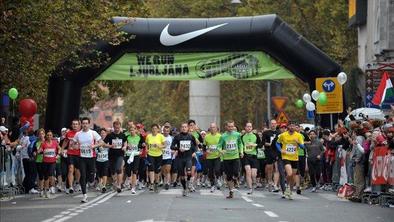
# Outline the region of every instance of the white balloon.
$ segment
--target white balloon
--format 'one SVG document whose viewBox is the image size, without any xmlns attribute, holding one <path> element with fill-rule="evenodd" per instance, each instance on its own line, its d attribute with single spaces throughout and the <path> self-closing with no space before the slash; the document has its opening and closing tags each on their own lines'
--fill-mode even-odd
<svg viewBox="0 0 394 222">
<path fill-rule="evenodd" d="M 306 109 L 309 111 L 314 111 L 315 109 L 315 104 L 312 102 L 308 102 L 306 105 Z"/>
<path fill-rule="evenodd" d="M 313 100 L 317 101 L 319 98 L 320 94 L 317 90 L 313 90 L 311 95 L 312 95 Z"/>
<path fill-rule="evenodd" d="M 346 83 L 347 79 L 347 77 L 346 73 L 342 72 L 340 72 L 337 77 L 338 82 L 342 85 Z"/>
<path fill-rule="evenodd" d="M 311 102 L 311 96 L 309 94 L 305 93 L 303 96 L 303 101 L 306 103 Z"/>
</svg>

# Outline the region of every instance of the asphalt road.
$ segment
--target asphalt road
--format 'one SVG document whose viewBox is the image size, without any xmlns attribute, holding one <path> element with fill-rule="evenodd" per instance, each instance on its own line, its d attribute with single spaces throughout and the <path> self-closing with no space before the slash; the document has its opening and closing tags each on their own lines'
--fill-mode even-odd
<svg viewBox="0 0 394 222">
<path fill-rule="evenodd" d="M 358 203 L 354 203 L 337 198 L 335 193 L 322 191 L 315 193 L 305 192 L 301 195 L 294 195 L 294 200 L 281 199 L 280 195 L 263 191 L 257 191 L 252 195 L 247 195 L 245 189 L 237 192 L 234 199 L 228 200 L 224 198 L 228 190 L 210 193 L 208 189 L 200 189 L 186 197 L 182 197 L 180 188 L 167 190 L 160 190 L 159 194 L 146 191 L 138 191 L 136 195 L 132 195 L 130 191 L 126 190 L 119 194 L 112 192 L 103 194 L 92 191 L 88 192 L 89 200 L 87 204 L 80 204 L 81 194 L 68 195 L 63 193 L 52 195 L 51 199 L 40 198 L 36 195 L 21 195 L 12 200 L 0 200 L 0 222 L 31 222 L 40 221 L 49 222 L 76 221 L 107 222 L 112 220 L 121 221 L 225 221 L 242 221 L 293 222 L 315 222 L 336 221 L 353 222 L 394 221 L 394 209 Z"/>
</svg>

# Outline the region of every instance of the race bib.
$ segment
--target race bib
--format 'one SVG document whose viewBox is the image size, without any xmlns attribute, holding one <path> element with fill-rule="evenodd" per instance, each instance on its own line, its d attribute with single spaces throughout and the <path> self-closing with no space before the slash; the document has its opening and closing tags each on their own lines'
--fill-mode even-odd
<svg viewBox="0 0 394 222">
<path fill-rule="evenodd" d="M 56 149 L 45 149 L 44 153 L 44 157 L 52 158 L 56 156 Z"/>
<path fill-rule="evenodd" d="M 165 149 L 163 153 L 163 159 L 171 159 L 171 150 L 169 149 Z"/>
<path fill-rule="evenodd" d="M 265 159 L 266 158 L 265 155 L 264 149 L 260 148 L 256 151 L 258 151 L 257 154 L 257 158 L 260 159 Z"/>
<path fill-rule="evenodd" d="M 296 152 L 296 146 L 293 144 L 287 144 L 286 147 L 286 152 L 289 154 L 295 154 Z"/>
<path fill-rule="evenodd" d="M 80 147 L 80 156 L 83 157 L 88 158 L 92 158 L 93 156 L 93 152 L 91 148 L 91 145 L 89 144 L 81 144 Z"/>
<path fill-rule="evenodd" d="M 237 146 L 236 141 L 232 140 L 230 142 L 229 140 L 226 144 L 226 150 L 236 150 L 237 148 Z"/>
<path fill-rule="evenodd" d="M 108 150 L 107 150 L 97 153 L 97 159 L 98 161 L 102 161 L 103 162 L 108 160 Z"/>
<path fill-rule="evenodd" d="M 252 151 L 254 147 L 250 145 L 253 145 L 253 143 L 247 143 L 245 147 L 245 150 L 248 151 Z"/>
<path fill-rule="evenodd" d="M 180 149 L 186 151 L 190 150 L 191 146 L 191 141 L 180 141 Z"/>
<path fill-rule="evenodd" d="M 209 145 L 209 147 L 208 147 L 210 151 L 216 151 L 217 149 L 217 145 Z"/>
<path fill-rule="evenodd" d="M 126 155 L 129 156 L 133 153 L 133 152 L 138 150 L 138 146 L 133 144 L 130 144 L 130 145 L 126 151 Z"/>
<path fill-rule="evenodd" d="M 121 149 L 122 148 L 122 144 L 123 144 L 121 139 L 112 139 L 112 145 L 114 145 L 114 149 Z"/>
</svg>

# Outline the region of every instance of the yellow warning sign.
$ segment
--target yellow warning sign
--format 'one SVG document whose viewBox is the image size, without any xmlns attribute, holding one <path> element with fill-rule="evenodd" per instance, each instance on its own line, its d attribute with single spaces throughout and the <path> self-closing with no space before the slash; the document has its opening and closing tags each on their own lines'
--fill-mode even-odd
<svg viewBox="0 0 394 222">
<path fill-rule="evenodd" d="M 283 112 L 280 112 L 276 120 L 277 122 L 277 123 L 281 124 L 283 123 L 287 124 L 289 121 L 289 119 L 285 112 L 281 111 Z"/>
</svg>

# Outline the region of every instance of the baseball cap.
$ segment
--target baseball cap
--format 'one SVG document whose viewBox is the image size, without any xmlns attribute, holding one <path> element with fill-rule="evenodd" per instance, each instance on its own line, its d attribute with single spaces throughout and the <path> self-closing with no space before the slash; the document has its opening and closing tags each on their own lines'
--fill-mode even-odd
<svg viewBox="0 0 394 222">
<path fill-rule="evenodd" d="M 67 131 L 67 128 L 63 128 L 62 127 L 61 132 L 66 131 Z"/>
<path fill-rule="evenodd" d="M 3 132 L 8 131 L 8 129 L 4 126 L 0 126 L 0 131 Z"/>
</svg>

